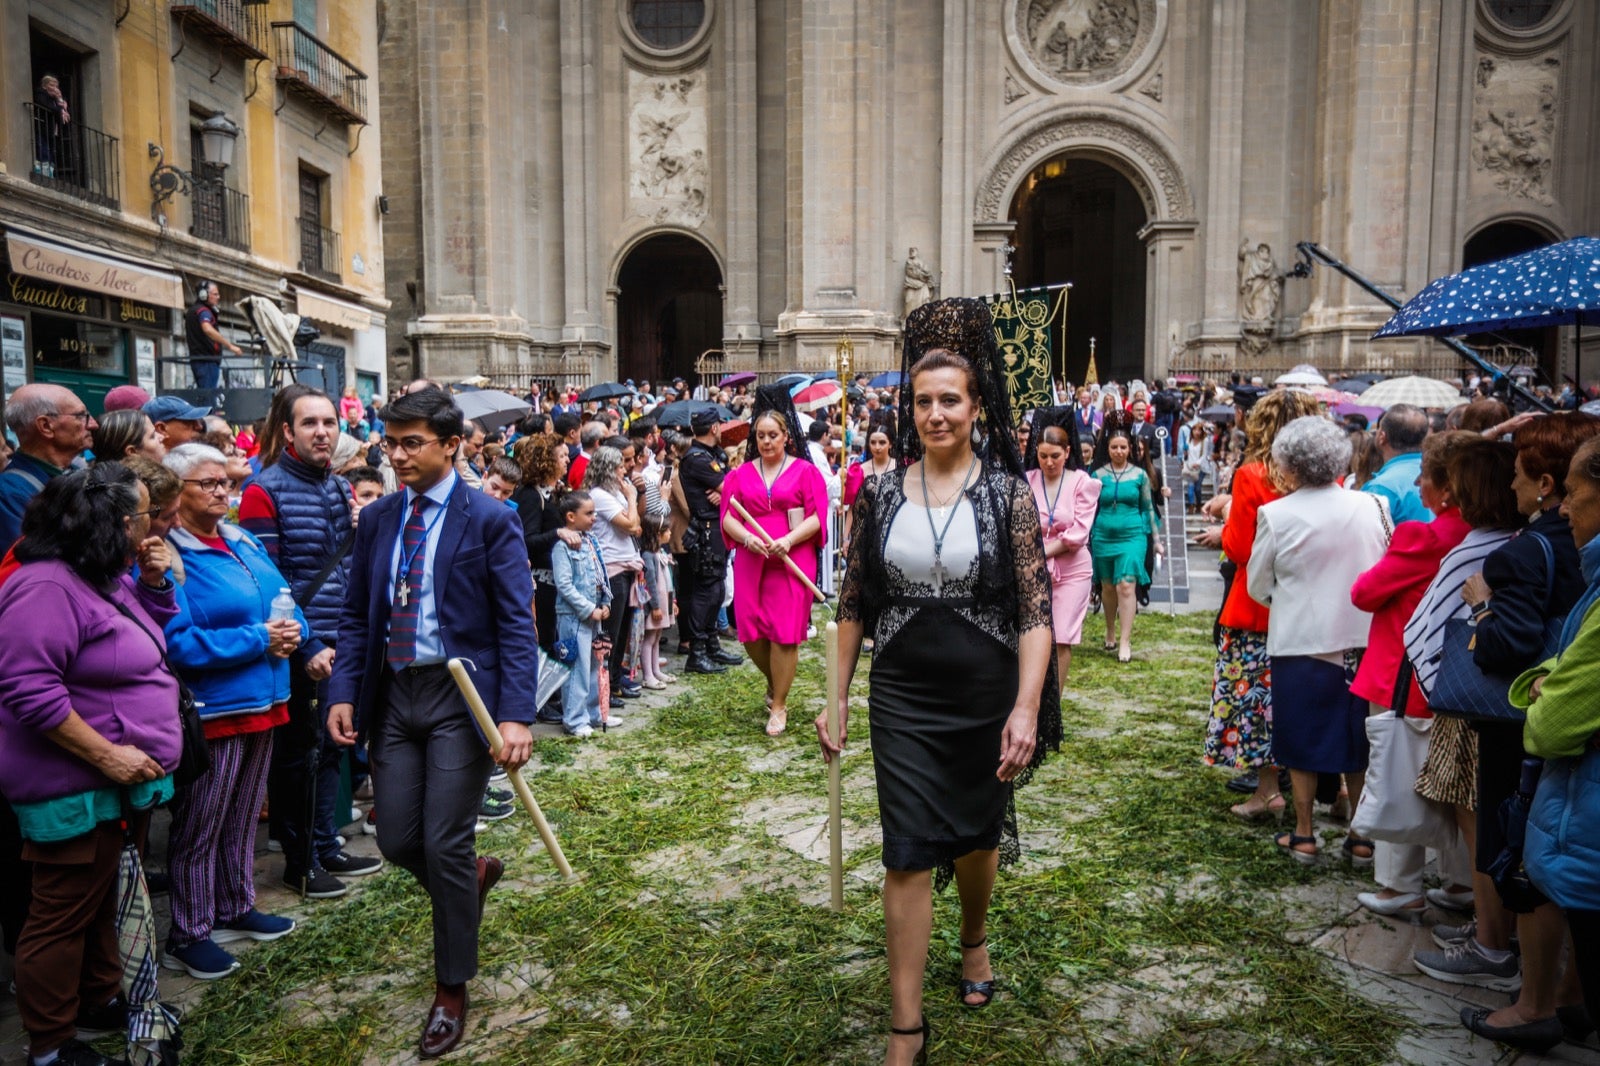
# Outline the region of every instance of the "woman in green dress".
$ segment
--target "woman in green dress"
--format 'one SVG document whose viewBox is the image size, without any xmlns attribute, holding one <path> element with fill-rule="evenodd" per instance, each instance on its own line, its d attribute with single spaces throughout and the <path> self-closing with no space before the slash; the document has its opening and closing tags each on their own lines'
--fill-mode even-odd
<svg viewBox="0 0 1600 1066">
<path fill-rule="evenodd" d="M 1099 509 L 1090 536 L 1095 580 L 1101 587 L 1106 620 L 1105 650 L 1112 651 L 1115 642 L 1119 663 L 1131 661 L 1131 631 L 1136 608 L 1136 585 L 1151 583 L 1144 561 L 1153 540 L 1157 558 L 1162 552 L 1159 515 L 1153 504 L 1150 479 L 1145 470 L 1132 461 L 1134 442 L 1124 429 L 1111 430 L 1104 444 L 1110 460 L 1094 472 L 1100 484 Z"/>
</svg>

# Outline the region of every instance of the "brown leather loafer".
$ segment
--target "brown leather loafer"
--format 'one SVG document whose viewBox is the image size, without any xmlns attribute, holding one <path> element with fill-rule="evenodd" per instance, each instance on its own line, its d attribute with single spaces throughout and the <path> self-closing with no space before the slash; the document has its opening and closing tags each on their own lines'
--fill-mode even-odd
<svg viewBox="0 0 1600 1066">
<path fill-rule="evenodd" d="M 420 1056 L 425 1059 L 439 1058 L 455 1048 L 463 1036 L 467 1011 L 467 996 L 464 988 L 459 995 L 452 995 L 440 989 L 427 1017 L 420 1044 Z"/>
<path fill-rule="evenodd" d="M 476 859 L 478 898 L 481 916 L 489 891 L 502 877 L 504 870 L 502 860 L 492 856 L 481 856 Z"/>
</svg>

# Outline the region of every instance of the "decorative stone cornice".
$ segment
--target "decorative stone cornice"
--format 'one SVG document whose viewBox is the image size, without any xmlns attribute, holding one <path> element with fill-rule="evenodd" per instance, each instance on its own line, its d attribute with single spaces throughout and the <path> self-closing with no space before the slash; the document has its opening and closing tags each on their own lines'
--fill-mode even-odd
<svg viewBox="0 0 1600 1066">
<path fill-rule="evenodd" d="M 1115 113 L 1094 111 L 1063 115 L 1023 133 L 991 168 L 986 179 L 979 185 L 974 206 L 974 220 L 978 223 L 1002 221 L 1008 192 L 1013 191 L 1017 175 L 1063 150 L 1099 148 L 1132 164 L 1137 176 L 1135 182 L 1152 218 L 1170 220 L 1194 218 L 1194 200 L 1173 157 L 1152 137 Z"/>
</svg>

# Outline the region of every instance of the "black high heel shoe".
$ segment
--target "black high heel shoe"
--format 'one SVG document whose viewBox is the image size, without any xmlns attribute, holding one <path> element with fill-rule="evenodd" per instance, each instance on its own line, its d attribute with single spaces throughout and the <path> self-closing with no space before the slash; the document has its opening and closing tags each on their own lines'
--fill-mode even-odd
<svg viewBox="0 0 1600 1066">
<path fill-rule="evenodd" d="M 967 980 L 963 977 L 958 982 L 958 993 L 961 1005 L 969 1009 L 980 1009 L 987 1006 L 993 999 L 996 983 L 995 979 L 979 982 Z M 959 942 L 962 950 L 975 950 L 984 946 L 987 942 L 987 936 L 974 944 L 968 944 L 963 941 Z M 967 997 L 974 994 L 981 995 L 983 1000 L 975 1003 L 967 1001 Z"/>
<path fill-rule="evenodd" d="M 931 1040 L 931 1028 L 924 1014 L 920 1026 L 915 1028 L 897 1028 L 891 1026 L 890 1033 L 896 1035 L 914 1035 L 921 1034 L 923 1041 L 913 1061 L 917 1064 L 926 1064 L 927 1058 L 928 1046 Z"/>
</svg>

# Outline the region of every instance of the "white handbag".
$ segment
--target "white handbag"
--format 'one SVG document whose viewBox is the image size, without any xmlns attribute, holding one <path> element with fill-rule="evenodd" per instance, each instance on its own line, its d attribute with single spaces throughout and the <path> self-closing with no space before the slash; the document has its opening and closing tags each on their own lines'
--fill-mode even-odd
<svg viewBox="0 0 1600 1066">
<path fill-rule="evenodd" d="M 1396 844 L 1437 846 L 1451 839 L 1456 827 L 1452 813 L 1444 806 L 1416 793 L 1415 783 L 1428 753 L 1432 720 L 1407 718 L 1392 711 L 1368 717 L 1365 723 L 1369 742 L 1369 763 L 1359 804 L 1350 824 L 1353 835 Z"/>
</svg>

